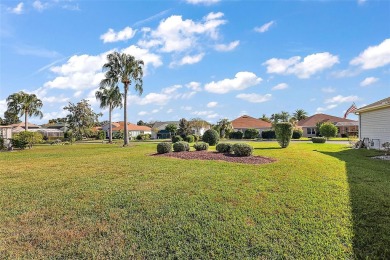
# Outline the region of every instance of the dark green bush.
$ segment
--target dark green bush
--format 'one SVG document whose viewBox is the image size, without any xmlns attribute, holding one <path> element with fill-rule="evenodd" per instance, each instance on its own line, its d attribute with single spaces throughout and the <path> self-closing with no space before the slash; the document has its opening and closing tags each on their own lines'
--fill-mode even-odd
<svg viewBox="0 0 390 260">
<path fill-rule="evenodd" d="M 216 150 L 220 153 L 231 153 L 233 152 L 232 147 L 233 145 L 229 143 L 219 143 L 218 145 L 217 143 Z"/>
<path fill-rule="evenodd" d="M 160 142 L 162 143 L 158 143 L 157 148 L 157 153 L 161 154 L 166 153 L 168 153 L 172 151 L 172 147 L 171 143 L 167 142 Z"/>
<path fill-rule="evenodd" d="M 275 130 L 276 138 L 281 148 L 285 148 L 288 147 L 289 144 L 293 133 L 293 127 L 291 123 L 287 122 L 280 122 L 282 123 L 277 123 L 275 126 Z"/>
<path fill-rule="evenodd" d="M 13 148 L 18 148 L 23 150 L 24 149 L 27 147 L 28 143 L 26 140 L 20 139 L 11 139 L 11 143 Z"/>
<path fill-rule="evenodd" d="M 320 131 L 320 135 L 327 138 L 331 137 L 335 137 L 337 135 L 338 131 L 338 129 L 334 124 L 330 123 L 322 123 L 319 129 Z"/>
<path fill-rule="evenodd" d="M 173 136 L 172 139 L 172 143 L 177 143 L 175 142 L 183 141 L 183 138 L 179 135 L 175 135 L 177 136 Z"/>
<path fill-rule="evenodd" d="M 325 143 L 326 142 L 326 138 L 324 137 L 312 137 L 311 139 L 313 143 Z"/>
<path fill-rule="evenodd" d="M 194 149 L 195 147 L 196 151 L 208 150 L 209 146 L 209 144 L 204 142 L 199 142 L 195 144 L 194 145 Z"/>
<path fill-rule="evenodd" d="M 193 143 L 195 141 L 195 137 L 193 135 L 189 135 L 185 137 L 184 140 L 189 143 Z"/>
<path fill-rule="evenodd" d="M 139 134 L 138 136 L 137 134 L 136 140 L 148 140 L 152 137 L 151 136 L 150 134 Z"/>
<path fill-rule="evenodd" d="M 0 138 L 0 150 L 2 150 L 6 148 L 5 146 L 5 142 L 3 138 L 1 136 Z"/>
<path fill-rule="evenodd" d="M 292 139 L 300 139 L 302 137 L 303 133 L 304 132 L 300 129 L 295 129 L 293 130 Z"/>
<path fill-rule="evenodd" d="M 218 132 L 213 129 L 210 129 L 206 131 L 205 132 L 202 139 L 203 139 L 203 141 L 207 143 L 211 146 L 218 144 L 219 140 L 219 136 Z"/>
<path fill-rule="evenodd" d="M 121 131 L 116 131 L 112 133 L 112 138 L 115 139 L 123 139 L 124 135 L 125 134 Z"/>
<path fill-rule="evenodd" d="M 173 150 L 174 152 L 178 152 L 189 151 L 190 149 L 189 143 L 184 141 L 179 141 L 173 144 Z"/>
<path fill-rule="evenodd" d="M 237 131 L 235 132 L 231 132 L 229 135 L 229 139 L 242 139 L 243 137 L 243 133 L 241 131 Z"/>
<path fill-rule="evenodd" d="M 262 131 L 261 136 L 264 139 L 276 139 L 276 135 L 274 130 L 264 130 L 266 131 Z"/>
<path fill-rule="evenodd" d="M 254 139 L 259 137 L 259 132 L 258 130 L 253 128 L 248 128 L 250 129 L 246 129 L 244 133 L 244 138 L 247 139 Z"/>
<path fill-rule="evenodd" d="M 253 152 L 253 147 L 247 144 L 243 143 L 235 143 L 237 144 L 233 144 L 232 149 L 235 155 L 238 156 L 251 156 Z"/>
</svg>

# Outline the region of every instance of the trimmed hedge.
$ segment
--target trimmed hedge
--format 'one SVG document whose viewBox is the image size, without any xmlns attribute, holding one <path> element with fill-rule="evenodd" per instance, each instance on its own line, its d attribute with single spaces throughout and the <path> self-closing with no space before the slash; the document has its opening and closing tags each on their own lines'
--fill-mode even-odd
<svg viewBox="0 0 390 260">
<path fill-rule="evenodd" d="M 275 126 L 275 131 L 277 140 L 282 149 L 288 147 L 289 144 L 293 133 L 293 127 L 291 123 L 287 122 L 280 122 L 282 123 L 277 123 Z"/>
<path fill-rule="evenodd" d="M 195 137 L 193 135 L 189 135 L 185 137 L 184 140 L 189 143 L 193 143 L 195 141 Z"/>
<path fill-rule="evenodd" d="M 184 141 L 180 141 L 173 144 L 173 150 L 174 152 L 178 152 L 189 151 L 190 149 L 189 143 Z"/>
<path fill-rule="evenodd" d="M 304 132 L 300 129 L 295 129 L 294 131 L 293 129 L 292 139 L 300 139 L 302 137 L 303 133 Z"/>
<path fill-rule="evenodd" d="M 177 143 L 175 142 L 183 141 L 183 138 L 179 135 L 175 135 L 177 136 L 173 136 L 172 139 L 172 143 Z"/>
<path fill-rule="evenodd" d="M 172 151 L 172 147 L 171 143 L 167 142 L 162 142 L 157 144 L 157 153 L 161 154 L 166 153 L 168 153 Z"/>
<path fill-rule="evenodd" d="M 193 147 L 197 150 L 195 151 L 200 151 L 204 150 L 207 151 L 209 147 L 209 144 L 204 142 L 199 142 L 195 144 L 194 145 Z"/>
<path fill-rule="evenodd" d="M 313 143 L 325 143 L 326 142 L 326 138 L 324 137 L 312 137 L 311 139 Z"/>
<path fill-rule="evenodd" d="M 229 139 L 242 139 L 243 137 L 243 132 L 239 131 L 235 131 L 237 132 L 231 132 L 229 135 Z"/>
<path fill-rule="evenodd" d="M 218 144 L 219 140 L 219 136 L 218 132 L 213 129 L 210 129 L 206 131 L 205 132 L 202 139 L 203 139 L 203 141 L 207 143 L 211 146 Z"/>
<path fill-rule="evenodd" d="M 264 139 L 276 139 L 276 135 L 274 130 L 264 130 L 266 131 L 262 131 L 261 136 Z"/>
<path fill-rule="evenodd" d="M 250 129 L 246 129 L 244 133 L 244 138 L 247 139 L 254 139 L 259 137 L 259 132 L 258 130 L 253 128 L 248 128 Z"/>
<path fill-rule="evenodd" d="M 253 147 L 247 144 L 243 143 L 235 143 L 237 144 L 233 144 L 232 149 L 235 155 L 238 156 L 251 156 L 253 152 Z"/>
<path fill-rule="evenodd" d="M 220 153 L 231 153 L 233 152 L 232 148 L 232 144 L 228 143 L 219 143 L 218 145 L 217 143 L 216 150 Z"/>
</svg>

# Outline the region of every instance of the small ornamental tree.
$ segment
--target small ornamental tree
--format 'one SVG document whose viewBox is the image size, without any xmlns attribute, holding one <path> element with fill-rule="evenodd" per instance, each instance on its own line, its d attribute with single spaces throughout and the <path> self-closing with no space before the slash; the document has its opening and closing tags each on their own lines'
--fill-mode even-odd
<svg viewBox="0 0 390 260">
<path fill-rule="evenodd" d="M 218 144 L 219 140 L 219 135 L 217 131 L 213 129 L 206 130 L 203 136 L 202 140 L 207 143 L 211 146 Z"/>
<path fill-rule="evenodd" d="M 338 128 L 334 125 L 331 123 L 323 123 L 320 127 L 320 135 L 327 138 L 328 140 L 330 137 L 334 137 L 336 136 L 338 132 Z"/>
<path fill-rule="evenodd" d="M 276 139 L 281 147 L 281 148 L 285 148 L 288 147 L 289 144 L 293 133 L 293 127 L 291 123 L 287 122 L 282 122 L 280 123 L 276 123 L 275 128 Z"/>
</svg>

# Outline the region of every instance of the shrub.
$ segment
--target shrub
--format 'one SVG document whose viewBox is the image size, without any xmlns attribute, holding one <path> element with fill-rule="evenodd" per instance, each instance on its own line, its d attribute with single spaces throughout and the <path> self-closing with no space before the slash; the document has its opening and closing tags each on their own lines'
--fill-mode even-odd
<svg viewBox="0 0 390 260">
<path fill-rule="evenodd" d="M 172 147 L 171 143 L 167 142 L 160 142 L 162 143 L 158 143 L 157 148 L 157 153 L 161 154 L 166 153 L 168 153 L 172 151 Z"/>
<path fill-rule="evenodd" d="M 200 136 L 195 134 L 193 135 L 194 137 L 194 142 L 198 142 L 200 140 Z"/>
<path fill-rule="evenodd" d="M 300 129 L 295 129 L 293 130 L 292 139 L 300 139 L 302 137 L 303 133 L 304 132 Z"/>
<path fill-rule="evenodd" d="M 124 135 L 125 134 L 121 131 L 115 131 L 114 133 L 113 131 L 112 138 L 115 139 L 123 139 Z"/>
<path fill-rule="evenodd" d="M 247 139 L 254 139 L 259 137 L 259 132 L 258 130 L 253 128 L 248 128 L 250 129 L 246 129 L 244 133 L 244 138 Z"/>
<path fill-rule="evenodd" d="M 203 136 L 203 141 L 207 143 L 211 146 L 218 144 L 219 140 L 219 136 L 218 132 L 213 129 L 206 130 Z"/>
<path fill-rule="evenodd" d="M 274 130 L 264 130 L 266 131 L 262 131 L 261 135 L 263 139 L 276 139 L 276 135 Z"/>
<path fill-rule="evenodd" d="M 382 144 L 382 148 L 383 147 L 385 151 L 385 155 L 387 155 L 390 151 L 390 142 L 386 142 Z"/>
<path fill-rule="evenodd" d="M 102 130 L 99 130 L 96 134 L 96 139 L 100 140 L 104 140 L 106 137 L 106 132 Z"/>
<path fill-rule="evenodd" d="M 331 137 L 335 137 L 337 135 L 338 131 L 338 129 L 334 124 L 330 123 L 323 123 L 320 127 L 320 135 L 327 138 Z"/>
<path fill-rule="evenodd" d="M 195 144 L 194 145 L 194 149 L 195 147 L 196 151 L 208 150 L 209 146 L 209 144 L 204 142 L 199 142 Z"/>
<path fill-rule="evenodd" d="M 150 134 L 139 134 L 138 136 L 137 134 L 136 140 L 149 140 L 151 136 Z"/>
<path fill-rule="evenodd" d="M 232 148 L 232 144 L 226 143 L 219 143 L 218 145 L 217 143 L 216 150 L 220 153 L 231 153 L 233 152 Z"/>
<path fill-rule="evenodd" d="M 281 148 L 285 148 L 288 147 L 289 144 L 293 133 L 293 127 L 291 123 L 287 122 L 280 122 L 282 123 L 277 123 L 275 126 L 275 130 L 276 138 Z"/>
<path fill-rule="evenodd" d="M 17 144 L 15 147 L 23 149 L 28 145 L 29 148 L 32 148 L 33 144 L 39 143 L 43 141 L 43 136 L 42 134 L 38 132 L 23 131 L 13 136 L 13 139 L 18 140 L 21 142 L 16 142 Z M 25 141 L 26 145 L 26 146 L 23 147 L 23 144 Z M 22 147 L 17 147 L 17 146 L 21 146 Z"/>
<path fill-rule="evenodd" d="M 232 149 L 235 155 L 240 156 L 251 156 L 253 152 L 253 147 L 247 144 L 243 143 L 237 143 L 232 146 Z"/>
<path fill-rule="evenodd" d="M 184 140 L 189 143 L 193 143 L 195 139 L 196 138 L 192 135 L 189 135 L 185 137 Z"/>
<path fill-rule="evenodd" d="M 324 137 L 312 137 L 311 139 L 313 143 L 325 143 L 327 139 Z"/>
<path fill-rule="evenodd" d="M 29 143 L 25 140 L 17 139 L 11 139 L 11 141 L 12 147 L 22 149 L 22 150 L 26 148 L 28 144 Z"/>
<path fill-rule="evenodd" d="M 183 141 L 183 138 L 179 135 L 175 135 L 177 136 L 173 136 L 172 139 L 172 143 L 177 143 L 175 142 Z"/>
<path fill-rule="evenodd" d="M 237 132 L 232 132 L 229 134 L 229 138 L 232 139 L 242 139 L 243 137 L 243 133 L 240 131 L 235 131 Z"/>
<path fill-rule="evenodd" d="M 189 151 L 190 149 L 189 143 L 184 141 L 179 141 L 173 144 L 173 151 L 176 152 Z"/>
<path fill-rule="evenodd" d="M 347 138 L 349 136 L 346 134 L 341 134 L 342 139 L 343 138 Z"/>
</svg>

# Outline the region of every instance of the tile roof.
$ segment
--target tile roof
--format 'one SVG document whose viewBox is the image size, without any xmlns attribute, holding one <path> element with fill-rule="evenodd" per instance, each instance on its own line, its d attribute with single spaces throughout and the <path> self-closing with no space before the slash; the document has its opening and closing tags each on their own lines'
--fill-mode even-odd
<svg viewBox="0 0 390 260">
<path fill-rule="evenodd" d="M 128 131 L 151 131 L 151 128 L 147 126 L 139 126 L 131 123 L 127 123 L 128 125 Z M 111 123 L 115 126 L 112 129 L 113 131 L 124 130 L 124 122 L 122 121 L 118 122 Z"/>
<path fill-rule="evenodd" d="M 20 127 L 24 129 L 25 126 L 25 122 L 22 122 L 20 123 L 8 125 L 14 128 Z M 30 123 L 28 123 L 28 128 L 40 128 L 40 126 Z"/>
<path fill-rule="evenodd" d="M 251 128 L 271 128 L 272 126 L 272 124 L 261 119 L 257 119 L 249 116 L 248 115 L 244 115 L 240 117 L 235 119 L 231 122 L 233 126 L 233 128 L 237 129 L 246 128 L 246 129 Z"/>
<path fill-rule="evenodd" d="M 315 127 L 318 122 L 330 122 L 336 124 L 336 123 L 345 122 L 357 122 L 357 121 L 329 115 L 325 114 L 316 114 L 314 115 L 309 117 L 305 119 L 300 120 L 297 125 L 303 127 Z"/>
<path fill-rule="evenodd" d="M 389 107 L 390 105 L 390 97 L 383 99 L 373 103 L 366 106 L 362 107 L 355 111 L 355 113 L 358 113 L 363 111 L 374 110 L 378 108 L 387 107 Z"/>
</svg>

